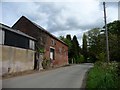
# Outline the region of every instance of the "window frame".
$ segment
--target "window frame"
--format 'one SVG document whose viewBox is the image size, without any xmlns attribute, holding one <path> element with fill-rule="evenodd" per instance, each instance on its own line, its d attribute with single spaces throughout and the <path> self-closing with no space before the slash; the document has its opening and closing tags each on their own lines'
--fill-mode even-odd
<svg viewBox="0 0 120 90">
<path fill-rule="evenodd" d="M 35 41 L 34 41 L 30 39 L 29 42 L 29 48 L 33 50 L 35 50 Z"/>
</svg>

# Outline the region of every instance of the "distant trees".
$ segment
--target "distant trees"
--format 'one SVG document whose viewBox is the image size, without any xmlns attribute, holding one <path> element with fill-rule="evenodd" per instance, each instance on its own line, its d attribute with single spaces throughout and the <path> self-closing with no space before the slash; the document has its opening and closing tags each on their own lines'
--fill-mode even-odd
<svg viewBox="0 0 120 90">
<path fill-rule="evenodd" d="M 87 61 L 88 54 L 87 45 L 87 37 L 85 33 L 83 34 L 83 38 L 82 42 L 83 40 L 82 49 L 82 53 L 84 57 L 85 61 Z"/>
<path fill-rule="evenodd" d="M 80 63 L 81 47 L 80 48 L 79 43 L 76 36 L 74 35 L 72 40 L 71 35 L 66 35 L 66 38 L 62 36 L 58 37 L 65 42 L 68 46 L 68 53 L 69 63 Z"/>
<path fill-rule="evenodd" d="M 70 63 L 74 62 L 73 63 L 90 62 L 94 62 L 98 60 L 104 60 L 105 62 L 106 58 L 106 44 L 105 31 L 100 29 L 101 28 L 94 28 L 92 29 L 87 32 L 83 34 L 83 35 L 82 41 L 83 39 L 82 48 L 81 50 L 81 46 L 80 48 L 79 43 L 77 38 L 74 34 L 73 38 L 71 38 L 71 35 L 66 35 L 66 37 L 60 36 L 59 38 L 65 42 L 68 46 L 68 51 L 69 63 Z M 114 61 L 120 61 L 119 58 L 120 60 L 120 21 L 118 20 L 107 24 L 108 32 L 109 45 L 110 55 L 110 60 L 112 61 L 116 60 Z"/>
<path fill-rule="evenodd" d="M 71 35 L 66 35 L 66 37 L 64 41 L 68 46 L 68 53 L 69 63 L 72 63 L 72 59 L 74 55 L 73 56 L 72 45 Z"/>
<path fill-rule="evenodd" d="M 79 49 L 80 51 L 79 47 L 80 49 L 78 41 L 76 36 L 74 36 L 72 42 L 72 48 L 74 57 L 74 61 L 75 63 L 79 63 L 79 58 L 80 52 Z"/>
<path fill-rule="evenodd" d="M 94 28 L 94 29 L 89 30 L 91 31 L 85 32 L 87 33 L 83 35 L 83 54 L 86 58 L 87 55 L 87 61 L 89 61 L 89 59 L 93 62 L 97 60 L 103 60 L 103 58 L 105 62 L 106 58 L 106 46 L 105 31 L 102 30 L 98 28 Z M 108 32 L 109 44 L 110 56 L 110 60 L 112 61 L 116 60 L 114 61 L 119 61 L 120 57 L 120 21 L 118 20 L 119 21 L 115 21 L 107 24 Z M 86 40 L 87 42 L 87 48 L 88 52 L 86 54 Z"/>
</svg>

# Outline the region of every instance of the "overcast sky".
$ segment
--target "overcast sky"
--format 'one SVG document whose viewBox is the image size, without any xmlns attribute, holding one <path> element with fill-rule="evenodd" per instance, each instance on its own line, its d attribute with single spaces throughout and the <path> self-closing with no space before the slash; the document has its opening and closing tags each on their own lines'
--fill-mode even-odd
<svg viewBox="0 0 120 90">
<path fill-rule="evenodd" d="M 2 7 L 0 14 L 2 12 L 0 22 L 9 26 L 12 26 L 20 17 L 24 15 L 25 16 L 32 21 L 41 26 L 51 33 L 57 37 L 58 37 L 61 35 L 71 34 L 72 36 L 75 35 L 77 36 L 81 46 L 82 41 L 81 41 L 83 33 L 93 28 L 98 27 L 102 28 L 104 24 L 103 13 L 103 8 L 102 3 L 97 0 L 82 0 L 79 2 L 74 2 L 74 0 L 71 2 L 4 2 L 0 3 L 0 7 L 1 5 Z M 111 22 L 115 20 L 118 20 L 118 3 L 116 2 L 108 2 L 106 3 L 107 15 L 107 22 Z"/>
</svg>

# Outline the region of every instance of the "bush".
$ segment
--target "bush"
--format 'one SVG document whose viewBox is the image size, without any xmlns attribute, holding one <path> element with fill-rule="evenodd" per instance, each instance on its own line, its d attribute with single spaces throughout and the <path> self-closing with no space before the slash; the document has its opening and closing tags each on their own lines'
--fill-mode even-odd
<svg viewBox="0 0 120 90">
<path fill-rule="evenodd" d="M 79 64 L 80 62 L 80 57 L 78 56 L 76 56 L 75 59 L 76 64 Z"/>
<path fill-rule="evenodd" d="M 106 58 L 105 53 L 103 52 L 101 53 L 97 56 L 97 57 L 99 61 L 104 61 Z"/>
<path fill-rule="evenodd" d="M 83 55 L 80 55 L 80 59 L 79 57 L 80 61 L 80 63 L 82 63 L 86 60 L 85 59 Z"/>
<path fill-rule="evenodd" d="M 118 62 L 117 72 L 118 78 L 119 81 L 120 79 L 120 62 Z M 118 86 L 119 89 L 120 87 L 120 80 L 118 83 L 119 88 Z"/>
<path fill-rule="evenodd" d="M 117 69 L 118 67 L 117 73 L 119 77 L 120 75 L 120 63 L 119 61 L 118 65 Z"/>
<path fill-rule="evenodd" d="M 119 84 L 118 76 L 117 73 L 117 69 L 116 65 L 118 64 L 114 63 L 108 63 L 99 62 L 95 63 L 94 69 L 93 67 L 88 74 L 88 77 L 86 86 L 88 89 L 93 88 L 99 89 L 102 88 L 106 89 L 111 88 L 118 88 Z"/>
<path fill-rule="evenodd" d="M 46 59 L 46 58 L 42 61 L 42 65 L 43 69 L 47 69 L 50 68 L 51 61 L 49 60 L 51 59 Z"/>
<path fill-rule="evenodd" d="M 77 64 L 85 62 L 84 56 L 82 55 L 78 55 L 80 56 L 76 56 L 73 60 L 75 61 L 73 62 Z"/>
</svg>

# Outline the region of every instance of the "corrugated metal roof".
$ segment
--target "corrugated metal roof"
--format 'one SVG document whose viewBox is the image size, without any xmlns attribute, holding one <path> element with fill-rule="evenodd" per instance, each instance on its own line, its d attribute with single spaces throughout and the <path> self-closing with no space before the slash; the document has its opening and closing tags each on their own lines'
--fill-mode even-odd
<svg viewBox="0 0 120 90">
<path fill-rule="evenodd" d="M 7 30 L 20 35 L 24 36 L 33 40 L 37 40 L 36 39 L 20 31 L 15 29 L 13 29 L 10 27 L 6 25 L 0 23 L 0 28 L 3 29 Z"/>
</svg>

